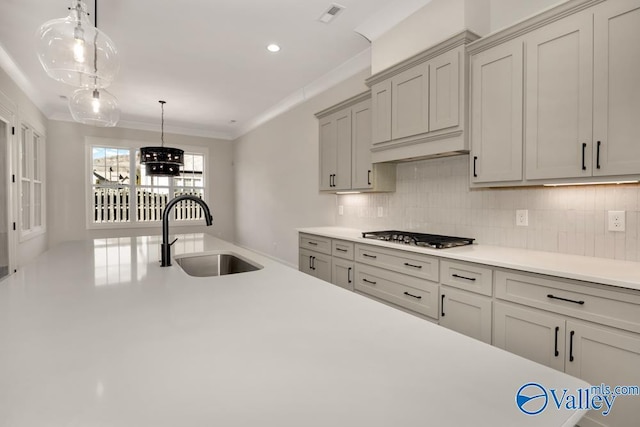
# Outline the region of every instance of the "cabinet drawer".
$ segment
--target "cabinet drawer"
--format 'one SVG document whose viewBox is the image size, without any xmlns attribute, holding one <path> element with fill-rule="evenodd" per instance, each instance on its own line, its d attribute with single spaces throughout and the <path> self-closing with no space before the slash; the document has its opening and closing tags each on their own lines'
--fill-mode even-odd
<svg viewBox="0 0 640 427">
<path fill-rule="evenodd" d="M 350 260 L 354 260 L 354 243 L 346 241 L 338 240 L 333 240 L 332 245 L 332 256 Z"/>
<path fill-rule="evenodd" d="M 477 264 L 461 262 L 445 260 L 441 260 L 441 283 L 450 286 L 488 296 L 492 296 L 492 285 L 493 271 L 489 268 L 481 266 Z"/>
<path fill-rule="evenodd" d="M 518 303 L 578 318 L 635 332 L 640 332 L 640 293 L 590 284 L 583 282 L 553 278 L 548 276 L 522 274 L 503 271 L 496 271 L 495 275 L 496 279 L 495 292 L 497 298 Z"/>
<path fill-rule="evenodd" d="M 326 237 L 301 233 L 299 236 L 299 247 L 323 253 L 331 256 L 331 239 Z"/>
<path fill-rule="evenodd" d="M 376 247 L 367 245 L 356 244 L 355 255 L 356 261 L 387 269 L 436 282 L 438 281 L 439 275 L 438 259 L 434 257 L 406 251 L 401 251 Z"/>
<path fill-rule="evenodd" d="M 378 298 L 435 319 L 438 319 L 438 284 L 417 278 L 370 266 L 356 264 L 355 290 L 371 295 Z"/>
</svg>

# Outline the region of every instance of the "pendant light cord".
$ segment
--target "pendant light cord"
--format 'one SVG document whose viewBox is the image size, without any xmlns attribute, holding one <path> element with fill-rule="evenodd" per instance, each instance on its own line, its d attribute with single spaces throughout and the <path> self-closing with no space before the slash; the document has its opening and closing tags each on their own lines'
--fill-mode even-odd
<svg viewBox="0 0 640 427">
<path fill-rule="evenodd" d="M 164 105 L 166 102 L 167 101 L 160 100 L 159 102 L 161 105 L 161 146 L 164 147 Z"/>
</svg>

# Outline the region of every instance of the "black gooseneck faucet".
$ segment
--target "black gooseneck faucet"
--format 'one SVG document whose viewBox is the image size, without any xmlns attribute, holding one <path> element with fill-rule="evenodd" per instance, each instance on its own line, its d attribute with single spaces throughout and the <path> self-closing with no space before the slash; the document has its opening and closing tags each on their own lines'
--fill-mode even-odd
<svg viewBox="0 0 640 427">
<path fill-rule="evenodd" d="M 203 209 L 207 227 L 212 225 L 212 217 L 208 205 L 201 199 L 192 195 L 183 195 L 174 198 L 168 203 L 163 212 L 162 219 L 162 229 L 161 262 L 161 267 L 171 266 L 171 246 L 176 242 L 177 238 L 170 243 L 169 242 L 169 218 L 171 209 L 178 203 L 185 200 L 193 201 L 199 204 Z"/>
</svg>

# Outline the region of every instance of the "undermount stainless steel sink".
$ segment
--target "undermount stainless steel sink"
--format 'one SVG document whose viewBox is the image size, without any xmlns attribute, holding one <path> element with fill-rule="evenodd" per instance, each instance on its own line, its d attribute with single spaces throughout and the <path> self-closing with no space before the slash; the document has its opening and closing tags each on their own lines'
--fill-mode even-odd
<svg viewBox="0 0 640 427">
<path fill-rule="evenodd" d="M 187 255 L 174 258 L 176 262 L 189 276 L 200 277 L 209 277 L 249 272 L 262 269 L 263 267 L 231 252 Z"/>
</svg>

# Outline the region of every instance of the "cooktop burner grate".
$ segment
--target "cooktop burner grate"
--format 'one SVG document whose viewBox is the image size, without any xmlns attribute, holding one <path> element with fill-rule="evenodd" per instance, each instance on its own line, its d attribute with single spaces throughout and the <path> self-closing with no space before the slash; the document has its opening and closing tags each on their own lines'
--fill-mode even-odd
<svg viewBox="0 0 640 427">
<path fill-rule="evenodd" d="M 363 232 L 361 237 L 365 238 L 391 242 L 395 243 L 412 245 L 440 249 L 473 244 L 475 239 L 469 238 L 449 236 L 409 232 L 394 230 L 381 231 Z"/>
</svg>

